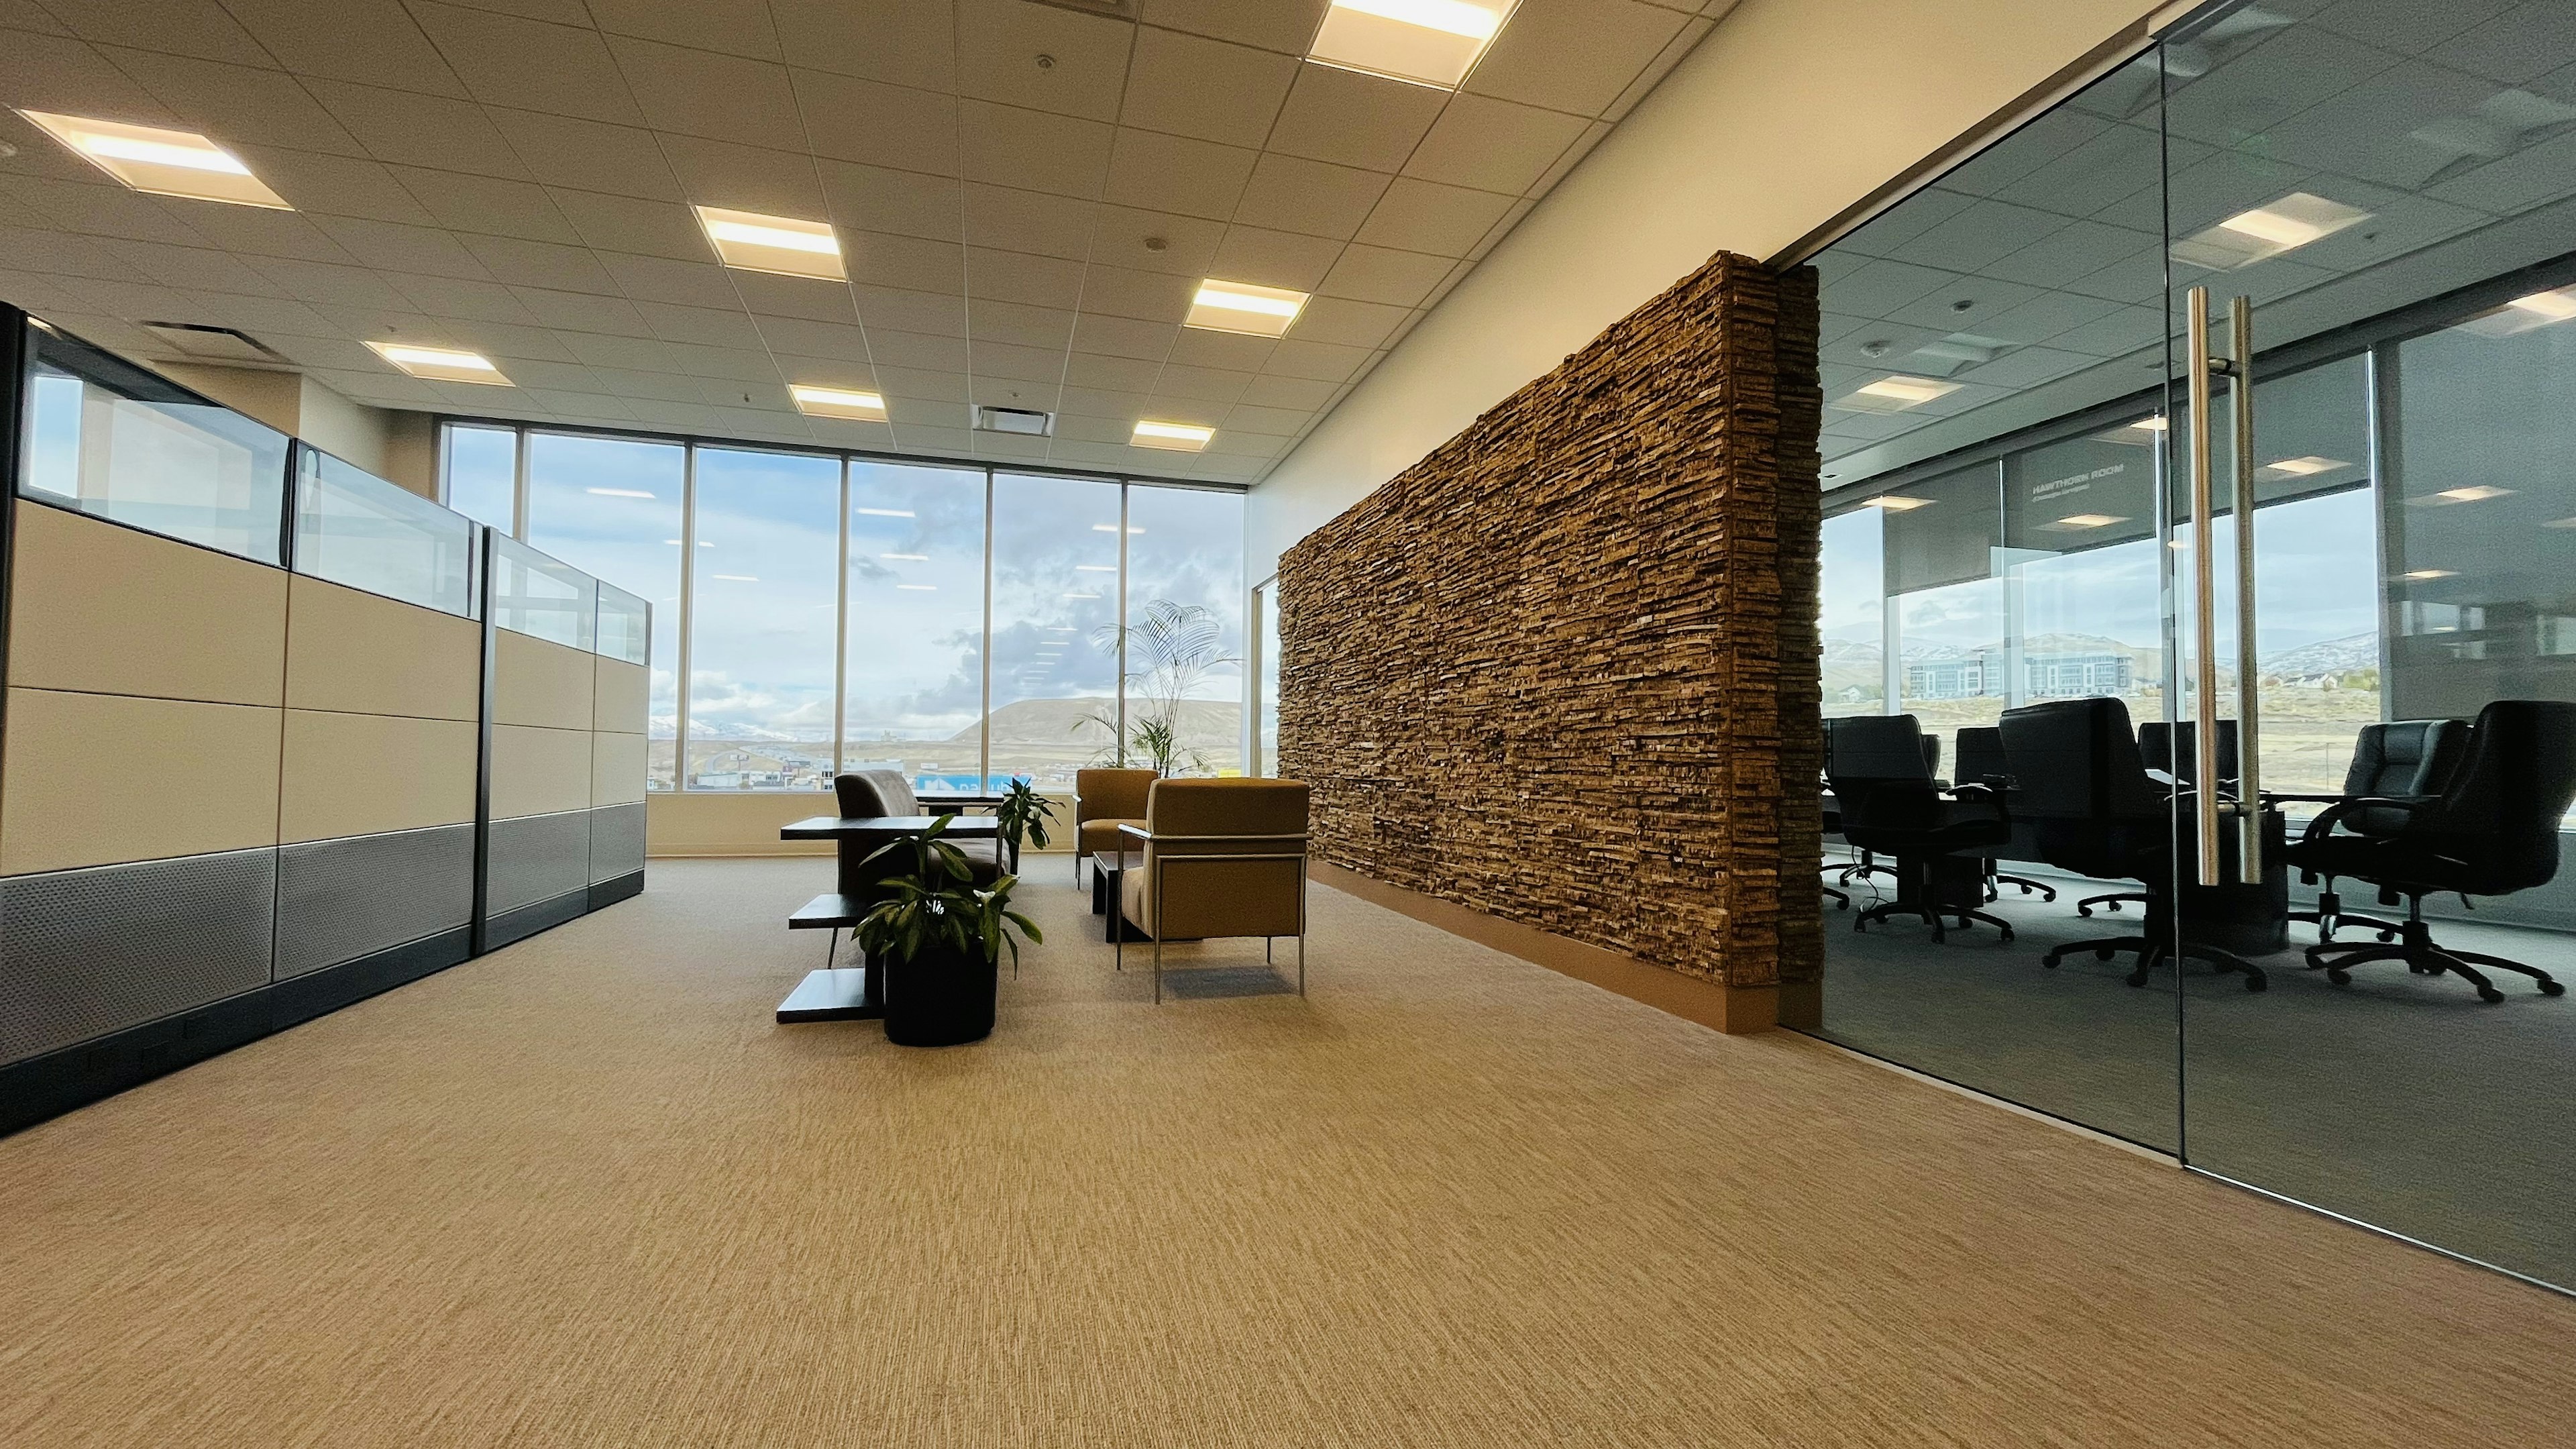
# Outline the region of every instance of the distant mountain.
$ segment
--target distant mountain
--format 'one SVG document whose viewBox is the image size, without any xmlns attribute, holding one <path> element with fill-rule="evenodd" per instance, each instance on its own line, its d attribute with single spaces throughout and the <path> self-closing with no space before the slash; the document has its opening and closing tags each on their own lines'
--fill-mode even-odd
<svg viewBox="0 0 2576 1449">
<path fill-rule="evenodd" d="M 2291 678 L 2309 678 L 2378 668 L 2380 661 L 2377 632 L 2366 632 L 2310 644 L 2260 658 L 2263 672 Z"/>
</svg>

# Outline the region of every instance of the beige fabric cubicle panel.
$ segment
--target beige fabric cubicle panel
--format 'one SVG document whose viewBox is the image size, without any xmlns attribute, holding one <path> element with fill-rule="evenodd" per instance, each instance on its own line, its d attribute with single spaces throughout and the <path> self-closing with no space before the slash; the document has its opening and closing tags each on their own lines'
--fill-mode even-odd
<svg viewBox="0 0 2576 1449">
<path fill-rule="evenodd" d="M 640 734 L 601 731 L 591 734 L 591 761 L 592 777 L 589 803 L 596 806 L 637 803 L 646 799 L 646 737 Z"/>
<path fill-rule="evenodd" d="M 275 706 L 283 701 L 288 576 L 280 570 L 37 503 L 16 500 L 18 539 L 13 567 L 8 682 L 17 686 L 109 694 Z"/>
<path fill-rule="evenodd" d="M 12 875 L 273 845 L 277 840 L 282 710 L 268 707 L 11 688 L 4 769 L 0 769 L 0 874 Z"/>
<path fill-rule="evenodd" d="M 495 820 L 589 808 L 592 801 L 591 732 L 497 723 L 492 731 L 491 816 Z"/>
<path fill-rule="evenodd" d="M 473 821 L 479 729 L 473 721 L 291 710 L 285 713 L 279 834 L 289 844 L 441 825 Z"/>
<path fill-rule="evenodd" d="M 296 576 L 289 595 L 285 702 L 290 708 L 465 721 L 478 719 L 481 687 L 481 629 L 477 622 L 305 576 Z"/>
<path fill-rule="evenodd" d="M 650 671 L 646 666 L 601 656 L 595 659 L 592 729 L 642 735 L 648 728 Z"/>
<path fill-rule="evenodd" d="M 593 728 L 593 696 L 597 657 L 589 652 L 500 628 L 496 633 L 494 716 L 495 724 L 543 727 L 587 732 Z"/>
</svg>

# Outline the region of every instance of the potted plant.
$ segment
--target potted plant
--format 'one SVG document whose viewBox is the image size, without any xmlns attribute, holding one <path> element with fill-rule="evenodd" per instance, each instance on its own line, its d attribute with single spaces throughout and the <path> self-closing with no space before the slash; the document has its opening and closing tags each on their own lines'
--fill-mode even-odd
<svg viewBox="0 0 2576 1449">
<path fill-rule="evenodd" d="M 1003 874 L 989 887 L 975 887 L 966 857 L 941 837 L 956 816 L 943 815 L 927 830 L 879 848 L 867 860 L 910 854 L 909 869 L 900 866 L 874 883 L 888 894 L 863 916 L 854 933 L 861 948 L 886 967 L 885 1028 L 888 1040 L 910 1046 L 952 1045 L 983 1039 L 994 1027 L 999 953 L 1008 946 L 1017 972 L 1018 946 L 1013 929 L 1034 943 L 1044 940 L 1038 927 L 1007 904 L 1017 877 Z"/>
<path fill-rule="evenodd" d="M 1029 779 L 1015 776 L 1008 784 L 995 814 L 999 831 L 1008 845 L 1011 871 L 1017 872 L 1020 867 L 1020 853 L 1023 839 L 1038 849 L 1045 849 L 1051 841 L 1046 822 L 1052 818 L 1053 804 L 1035 793 Z"/>
</svg>

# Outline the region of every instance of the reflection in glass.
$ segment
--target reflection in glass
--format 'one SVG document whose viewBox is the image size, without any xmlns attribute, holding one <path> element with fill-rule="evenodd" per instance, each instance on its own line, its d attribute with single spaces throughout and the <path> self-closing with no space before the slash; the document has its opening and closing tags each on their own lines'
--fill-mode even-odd
<svg viewBox="0 0 2576 1449">
<path fill-rule="evenodd" d="M 585 651 L 593 649 L 597 611 L 595 583 L 588 575 L 513 540 L 495 535 L 492 609 L 495 626 Z"/>
<path fill-rule="evenodd" d="M 22 491 L 97 516 L 257 561 L 281 564 L 288 442 L 287 436 L 222 407 L 203 402 L 158 378 L 58 336 L 39 334 L 39 360 L 31 393 L 29 468 Z"/>
<path fill-rule="evenodd" d="M 848 643 L 843 770 L 885 768 L 901 771 L 923 792 L 973 792 L 981 790 L 986 479 L 980 470 L 898 465 L 853 459 L 849 471 Z"/>
<path fill-rule="evenodd" d="M 1884 713 L 1886 696 L 1885 615 L 1883 596 L 1882 510 L 1857 508 L 1826 519 L 1823 523 L 1820 584 L 1820 628 L 1823 644 L 1823 712 L 1825 716 Z"/>
<path fill-rule="evenodd" d="M 1128 492 L 1126 715 L 1129 760 L 1174 775 L 1243 774 L 1241 710 L 1244 699 L 1241 552 L 1243 501 L 1241 493 L 1174 488 L 1137 488 Z"/>
<path fill-rule="evenodd" d="M 597 585 L 598 603 L 598 623 L 595 642 L 596 652 L 605 657 L 639 665 L 650 663 L 650 604 L 643 599 L 606 583 Z"/>
<path fill-rule="evenodd" d="M 473 522 L 310 447 L 298 449 L 302 464 L 296 501 L 295 570 L 302 573 L 459 616 L 472 616 Z"/>
<path fill-rule="evenodd" d="M 443 429 L 442 496 L 448 508 L 507 534 L 516 534 L 516 457 L 518 438 L 516 430 L 451 423 Z"/>
<path fill-rule="evenodd" d="M 835 653 L 837 631 L 841 463 L 834 457 L 701 447 L 696 458 L 688 738 L 688 789 L 828 789 L 833 770 Z"/>
<path fill-rule="evenodd" d="M 990 783 L 996 786 L 1014 776 L 1030 778 L 1042 791 L 1069 792 L 1078 767 L 1119 762 L 1118 633 L 1121 489 L 1114 484 L 1071 478 L 998 473 L 993 478 Z"/>
<path fill-rule="evenodd" d="M 532 432 L 528 436 L 528 541 L 538 548 L 652 604 L 649 766 L 649 789 L 673 789 L 676 738 L 681 534 L 687 451 L 683 445 L 653 440 Z"/>
</svg>

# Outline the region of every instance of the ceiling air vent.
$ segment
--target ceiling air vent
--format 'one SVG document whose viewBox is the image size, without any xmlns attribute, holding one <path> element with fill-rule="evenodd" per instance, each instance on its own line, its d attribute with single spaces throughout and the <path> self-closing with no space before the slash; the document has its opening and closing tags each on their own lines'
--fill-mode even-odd
<svg viewBox="0 0 2576 1449">
<path fill-rule="evenodd" d="M 1131 21 L 1138 20 L 1139 0 L 1038 0 L 1038 2 L 1056 7 Z"/>
<path fill-rule="evenodd" d="M 168 357 L 196 361 L 281 369 L 294 367 L 292 361 L 236 329 L 197 324 L 145 321 L 139 324 L 169 349 Z"/>
<path fill-rule="evenodd" d="M 974 409 L 974 425 L 977 430 L 1028 436 L 1051 436 L 1054 416 L 1046 412 L 1009 408 L 979 406 Z"/>
</svg>

